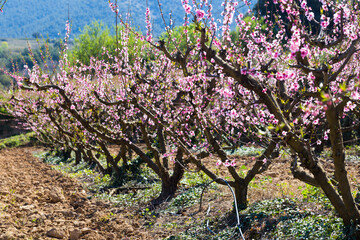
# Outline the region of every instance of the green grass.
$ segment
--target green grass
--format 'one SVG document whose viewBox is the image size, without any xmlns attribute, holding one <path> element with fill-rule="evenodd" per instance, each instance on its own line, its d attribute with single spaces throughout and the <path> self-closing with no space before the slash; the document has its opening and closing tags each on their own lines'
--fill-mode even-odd
<svg viewBox="0 0 360 240">
<path fill-rule="evenodd" d="M 360 145 L 350 145 L 345 147 L 345 160 L 349 162 L 351 162 L 358 163 L 360 160 Z M 332 152 L 330 148 L 327 148 L 321 152 L 320 157 L 330 159 L 332 159 Z"/>
<path fill-rule="evenodd" d="M 336 214 L 329 201 L 319 188 L 308 185 L 301 188 L 302 194 L 301 199 L 293 198 L 279 198 L 254 202 L 247 209 L 240 212 L 241 227 L 246 239 L 352 239 L 348 233 L 354 230 L 345 228 L 340 218 Z M 74 158 L 65 162 L 60 158 L 52 157 L 51 161 L 56 169 L 66 172 L 69 176 L 87 180 L 87 188 L 93 192 L 92 197 L 109 200 L 116 205 L 129 207 L 134 206 L 140 209 L 140 217 L 145 221 L 144 226 L 155 231 L 158 216 L 176 215 L 191 207 L 198 205 L 203 188 L 210 180 L 203 172 L 193 173 L 185 172 L 184 176 L 179 185 L 178 193 L 171 201 L 160 208 L 151 210 L 145 206 L 153 199 L 158 196 L 161 190 L 161 181 L 154 181 L 156 176 L 146 165 L 141 165 L 140 170 L 132 176 L 131 169 L 123 169 L 123 177 L 117 186 L 148 186 L 148 189 L 124 192 L 117 194 L 109 194 L 116 178 L 106 175 L 100 175 L 83 162 L 76 166 L 73 165 Z M 188 223 L 182 223 L 181 227 L 186 226 L 186 231 L 166 238 L 166 240 L 187 240 L 204 239 L 215 240 L 240 239 L 239 229 L 235 226 L 236 222 L 232 212 L 217 212 L 210 217 L 199 218 L 189 217 Z M 223 197 L 216 184 L 211 184 L 206 192 L 211 193 L 212 198 L 218 198 Z M 272 178 L 265 178 L 257 185 L 251 185 L 250 188 L 262 188 L 272 182 Z M 247 156 L 257 154 L 259 149 L 252 148 L 248 150 L 244 148 L 237 154 L 243 154 Z M 173 229 L 180 226 L 179 221 L 163 224 L 165 228 Z M 137 169 L 138 165 L 135 158 L 130 165 Z M 360 194 L 355 193 L 359 202 Z"/>
<path fill-rule="evenodd" d="M 240 213 L 241 227 L 246 239 L 315 239 L 357 239 L 349 235 L 355 230 L 344 227 L 342 220 L 338 218 L 334 210 L 329 208 L 329 204 L 327 199 L 319 189 L 307 185 L 302 191 L 303 199 L 296 199 L 280 198 L 255 202 L 246 209 Z M 205 219 L 193 226 L 185 232 L 166 238 L 166 240 L 184 240 L 207 239 L 211 240 L 230 239 L 241 239 L 238 228 L 234 224 L 234 216 L 229 213 L 225 213 L 218 217 L 213 219 Z M 319 209 L 312 211 L 308 204 L 317 204 Z M 209 221 L 209 229 L 207 228 L 207 223 Z M 211 229 L 212 233 L 208 230 Z M 230 223 L 229 219 L 232 219 Z"/>
<path fill-rule="evenodd" d="M 17 135 L 3 139 L 0 140 L 0 149 L 11 148 L 28 145 L 36 141 L 36 134 L 33 132 L 29 132 L 29 133 Z"/>
<path fill-rule="evenodd" d="M 147 167 L 143 165 L 140 159 L 136 158 L 129 162 L 127 166 L 120 166 L 120 177 L 114 174 L 111 176 L 107 174 L 106 175 L 102 175 L 94 169 L 94 167 L 81 160 L 79 165 L 75 165 L 75 160 L 72 156 L 70 159 L 66 159 L 51 152 L 46 152 L 35 156 L 42 159 L 46 162 L 52 164 L 52 167 L 70 177 L 79 179 L 91 193 L 91 197 L 95 197 L 99 199 L 109 200 L 111 202 L 115 205 L 122 206 L 131 206 L 145 204 L 159 195 L 161 189 L 161 185 L 153 171 Z M 109 194 L 115 189 L 119 187 L 125 188 L 140 187 L 140 186 L 146 188 L 134 191 L 125 191 L 118 194 Z M 99 161 L 105 166 L 104 160 L 100 157 Z"/>
<path fill-rule="evenodd" d="M 219 194 L 213 190 L 219 190 L 218 186 L 215 182 L 207 187 L 207 183 L 211 181 L 209 177 L 205 174 L 203 172 L 199 172 L 195 173 L 185 172 L 183 178 L 180 183 L 178 194 L 171 200 L 167 206 L 166 210 L 163 212 L 167 213 L 176 214 L 183 211 L 184 209 L 192 207 L 192 206 L 200 204 L 201 193 L 202 193 L 205 186 L 208 188 L 203 193 L 210 192 L 213 194 Z"/>
<path fill-rule="evenodd" d="M 155 173 L 137 158 L 128 163 L 128 167 L 120 167 L 121 176 L 116 176 L 102 175 L 96 171 L 86 163 L 82 161 L 77 165 L 74 164 L 75 161 L 73 157 L 69 159 L 65 159 L 54 152 L 45 152 L 36 156 L 53 165 L 52 168 L 62 172 L 69 177 L 76 178 L 83 182 L 85 186 L 91 193 L 89 197 L 94 197 L 98 199 L 108 200 L 116 206 L 125 206 L 129 207 L 134 206 L 140 207 L 148 206 L 149 202 L 157 197 L 161 191 L 161 183 Z M 204 187 L 210 180 L 205 174 L 201 172 L 195 173 L 185 172 L 183 177 L 179 185 L 179 189 L 177 194 L 171 201 L 167 203 L 165 208 L 156 209 L 148 212 L 144 207 L 143 217 L 150 226 L 156 221 L 153 216 L 161 214 L 177 214 L 185 209 L 199 204 L 201 193 Z M 112 194 L 112 191 L 119 187 L 123 189 L 135 187 L 144 187 L 144 189 L 139 189 L 135 191 L 122 191 L 118 194 Z M 217 191 L 218 187 L 215 183 L 209 186 L 206 192 L 210 192 L 214 194 L 221 194 Z M 103 160 L 100 156 L 99 161 Z"/>
<path fill-rule="evenodd" d="M 257 156 L 261 155 L 264 149 L 251 146 L 250 147 L 242 146 L 238 148 L 233 150 L 226 150 L 226 153 L 230 155 L 238 156 L 242 157 Z"/>
</svg>

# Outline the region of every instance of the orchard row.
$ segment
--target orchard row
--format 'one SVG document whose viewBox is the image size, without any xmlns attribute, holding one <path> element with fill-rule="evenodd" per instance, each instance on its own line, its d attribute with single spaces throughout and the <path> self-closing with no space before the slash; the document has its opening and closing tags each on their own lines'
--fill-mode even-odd
<svg viewBox="0 0 360 240">
<path fill-rule="evenodd" d="M 184 172 L 190 169 L 199 169 L 220 184 L 225 184 L 210 167 L 203 164 L 203 158 L 215 156 L 214 166 L 224 165 L 232 177 L 229 183 L 234 189 L 239 207 L 246 207 L 249 182 L 267 169 L 280 150 L 288 152 L 292 158 L 291 171 L 295 178 L 322 189 L 346 225 L 360 222 L 360 214 L 353 197 L 347 175 L 345 163 L 344 133 L 359 128 L 359 81 L 360 77 L 359 54 L 360 2 L 353 2 L 319 0 L 320 9 L 312 9 L 306 1 L 284 0 L 264 3 L 276 9 L 263 17 L 254 16 L 250 22 L 237 12 L 240 2 L 232 0 L 225 1 L 221 20 L 213 19 L 211 4 L 206 0 L 191 2 L 183 0 L 185 19 L 179 35 L 171 26 L 166 28 L 166 36 L 157 41 L 151 34 L 151 11 L 146 11 L 147 32 L 143 35 L 137 32 L 125 22 L 121 22 L 119 44 L 116 54 L 111 54 L 104 49 L 105 60 L 91 58 L 89 65 L 78 62 L 70 65 L 66 44 L 56 73 L 46 73 L 37 65 L 27 71 L 27 77 L 15 76 L 19 87 L 11 102 L 13 114 L 26 120 L 28 125 L 45 141 L 75 151 L 78 156 L 98 164 L 103 173 L 119 173 L 119 163 L 128 164 L 133 154 L 139 156 L 158 176 L 162 183 L 161 195 L 152 202 L 156 205 L 173 197 Z M 244 177 L 238 171 L 238 163 L 229 157 L 226 150 L 240 147 L 244 143 L 253 142 L 265 149 Z M 314 148 L 325 144 L 330 147 L 335 170 L 334 174 L 335 182 L 330 180 L 331 175 L 321 166 Z M 117 144 L 120 150 L 116 157 L 109 153 L 109 144 Z M 102 166 L 94 153 L 98 153 L 106 157 L 107 167 Z M 237 26 L 236 39 L 232 38 L 230 32 L 231 23 Z M 113 12 L 118 12 L 115 3 L 110 3 Z M 354 119 L 348 125 L 344 119 Z"/>
</svg>

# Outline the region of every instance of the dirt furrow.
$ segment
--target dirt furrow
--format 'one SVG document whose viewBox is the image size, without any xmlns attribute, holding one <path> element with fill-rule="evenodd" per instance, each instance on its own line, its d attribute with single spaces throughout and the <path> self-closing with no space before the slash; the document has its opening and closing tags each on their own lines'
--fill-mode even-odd
<svg viewBox="0 0 360 240">
<path fill-rule="evenodd" d="M 33 156 L 34 148 L 20 148 L 18 149 L 4 150 L 0 151 L 0 240 L 13 239 L 107 239 L 152 239 L 141 228 L 138 222 L 125 212 L 121 212 L 107 203 L 88 199 L 84 190 L 76 180 L 64 176 L 43 163 Z"/>
</svg>

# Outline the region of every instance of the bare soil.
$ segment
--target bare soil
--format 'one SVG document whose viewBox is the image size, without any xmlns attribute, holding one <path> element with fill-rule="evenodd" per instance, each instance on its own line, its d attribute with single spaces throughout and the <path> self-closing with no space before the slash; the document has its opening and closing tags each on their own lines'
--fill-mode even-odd
<svg viewBox="0 0 360 240">
<path fill-rule="evenodd" d="M 196 221 L 205 217 L 205 211 L 195 214 L 199 206 L 194 206 L 175 215 L 165 214 L 158 215 L 153 225 L 149 226 L 146 220 L 139 213 L 139 208 L 130 208 L 126 206 L 114 207 L 111 203 L 94 199 L 89 200 L 88 194 L 79 181 L 65 176 L 33 156 L 34 152 L 43 150 L 33 147 L 0 150 L 0 240 L 19 239 L 162 239 L 187 229 Z M 280 197 L 296 197 L 301 198 L 301 188 L 306 185 L 292 178 L 289 169 L 289 162 L 285 160 L 276 160 L 266 172 L 255 179 L 249 191 L 249 201 L 251 202 Z M 211 195 L 206 196 L 206 206 L 209 201 L 213 209 L 211 216 L 223 214 L 231 209 L 233 200 L 229 190 L 221 186 L 221 197 L 215 197 Z M 353 187 L 360 186 L 360 168 L 358 163 L 349 163 L 348 171 L 350 180 Z M 252 158 L 237 158 L 238 166 L 245 165 L 250 168 L 253 163 Z M 213 170 L 225 176 L 227 171 L 223 166 Z M 331 171 L 332 167 L 329 162 L 323 161 L 324 166 Z M 214 159 L 207 159 L 207 164 L 215 164 Z M 174 227 L 169 227 L 169 223 L 173 223 Z"/>
<path fill-rule="evenodd" d="M 110 204 L 102 201 L 88 200 L 86 193 L 79 183 L 75 180 L 64 176 L 60 173 L 54 170 L 48 165 L 43 163 L 33 156 L 34 148 L 16 148 L 18 149 L 4 150 L 0 151 L 0 239 L 81 239 L 152 239 L 152 236 L 142 229 L 137 220 L 132 218 L 126 211 L 114 215 L 110 213 L 118 213 L 117 209 L 113 209 Z"/>
</svg>

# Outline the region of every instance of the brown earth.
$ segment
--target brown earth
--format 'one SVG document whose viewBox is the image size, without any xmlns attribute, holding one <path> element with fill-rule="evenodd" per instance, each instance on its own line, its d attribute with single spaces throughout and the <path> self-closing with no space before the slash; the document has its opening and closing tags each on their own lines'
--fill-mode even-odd
<svg viewBox="0 0 360 240">
<path fill-rule="evenodd" d="M 31 148 L 17 148 L 19 149 L 4 150 L 0 151 L 0 240 L 13 239 L 151 239 L 151 236 L 141 229 L 140 224 L 125 211 L 120 214 L 114 215 L 110 213 L 118 212 L 117 209 L 113 209 L 109 203 L 99 201 L 87 200 L 85 192 L 79 183 L 75 180 L 64 176 L 47 165 L 35 158 L 32 154 L 35 149 Z"/>
<path fill-rule="evenodd" d="M 88 194 L 77 180 L 65 176 L 33 156 L 33 152 L 42 150 L 30 146 L 30 148 L 19 148 L 0 151 L 0 240 L 17 239 L 161 239 L 187 229 L 195 222 L 205 217 L 205 211 L 194 215 L 198 209 L 198 204 L 177 214 L 160 213 L 154 221 L 153 225 L 149 227 L 148 222 L 139 212 L 139 206 L 130 208 L 126 206 L 114 207 L 110 202 L 88 199 Z M 302 197 L 301 192 L 306 185 L 293 179 L 289 170 L 289 161 L 279 159 L 275 161 L 265 173 L 257 177 L 250 187 L 249 194 L 249 201 L 251 202 L 279 197 Z M 222 215 L 231 209 L 233 199 L 229 190 L 221 186 L 218 195 L 206 195 L 206 204 L 211 203 L 212 215 Z M 360 185 L 360 168 L 358 163 L 349 163 L 349 178 L 353 187 Z M 250 168 L 252 164 L 252 158 L 237 158 L 238 166 L 244 165 Z M 224 166 L 214 170 L 223 175 L 227 175 Z M 332 165 L 324 160 L 325 167 L 331 171 Z M 208 159 L 207 164 L 213 164 L 215 159 Z M 173 223 L 173 227 L 169 227 L 169 223 Z M 315 206 L 304 206 L 313 208 Z"/>
</svg>

